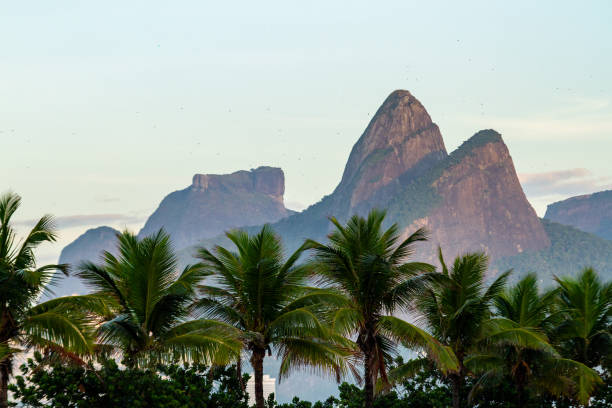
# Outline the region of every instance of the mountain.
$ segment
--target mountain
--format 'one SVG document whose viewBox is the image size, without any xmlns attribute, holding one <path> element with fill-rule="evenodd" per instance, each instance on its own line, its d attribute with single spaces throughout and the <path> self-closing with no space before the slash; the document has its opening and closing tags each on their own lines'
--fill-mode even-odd
<svg viewBox="0 0 612 408">
<path fill-rule="evenodd" d="M 399 90 L 389 95 L 375 115 L 351 151 L 341 182 L 333 193 L 303 212 L 280 221 L 274 226 L 293 249 L 307 236 L 323 240 L 329 228 L 327 217 L 332 215 L 343 221 L 353 214 L 364 214 L 372 207 L 388 209 L 388 221 L 398 223 L 403 234 L 406 235 L 423 226 L 430 232 L 430 241 L 422 246 L 418 252 L 424 260 L 435 261 L 437 247 L 441 245 L 447 258 L 451 258 L 462 252 L 477 250 L 487 251 L 493 259 L 517 255 L 526 250 L 539 250 L 549 247 L 551 243 L 543 226 L 524 194 L 507 147 L 498 133 L 492 130 L 484 130 L 477 133 L 449 155 L 446 150 L 439 130 L 423 106 L 410 92 Z"/>
<path fill-rule="evenodd" d="M 551 204 L 548 207 L 544 218 L 557 223 L 572 226 L 583 231 L 589 232 L 612 241 L 612 190 L 608 190 L 601 192 L 573 197 L 568 199 Z"/>
<path fill-rule="evenodd" d="M 84 261 L 97 261 L 100 257 L 103 251 L 115 252 L 116 244 L 116 235 L 119 231 L 106 226 L 96 228 L 87 230 L 87 231 L 70 244 L 62 249 L 58 262 L 61 264 L 71 264 L 71 275 L 75 274 L 79 264 Z M 53 288 L 54 295 L 61 296 L 68 296 L 76 293 L 81 294 L 86 292 L 85 286 L 74 276 L 70 276 L 61 280 L 57 287 Z"/>
<path fill-rule="evenodd" d="M 190 187 L 171 193 L 162 200 L 158 208 L 148 219 L 139 234 L 140 237 L 155 233 L 162 227 L 171 235 L 175 248 L 183 248 L 194 244 L 200 240 L 216 236 L 231 228 L 262 224 L 277 221 L 293 213 L 284 207 L 284 173 L 280 168 L 260 167 L 250 171 L 239 171 L 228 175 L 205 174 L 194 174 Z M 97 260 L 101 252 L 113 248 L 117 231 L 108 227 L 100 227 L 88 231 L 63 249 L 59 262 L 75 265 L 84 260 Z M 69 294 L 84 290 L 74 279 L 70 278 L 62 283 L 56 294 Z"/>
<path fill-rule="evenodd" d="M 193 244 L 202 239 L 216 236 L 231 228 L 262 224 L 277 221 L 289 215 L 291 211 L 285 208 L 283 199 L 284 189 L 284 173 L 280 168 L 260 167 L 250 171 L 240 171 L 227 175 L 205 174 L 195 174 L 191 186 L 182 190 L 171 193 L 162 200 L 159 206 L 146 222 L 139 234 L 141 237 L 156 233 L 161 227 L 171 235 L 174 244 L 178 249 Z"/>
</svg>

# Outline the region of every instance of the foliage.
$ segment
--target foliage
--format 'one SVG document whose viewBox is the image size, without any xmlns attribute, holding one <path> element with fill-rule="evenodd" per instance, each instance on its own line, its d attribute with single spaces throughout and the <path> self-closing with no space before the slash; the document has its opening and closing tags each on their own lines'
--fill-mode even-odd
<svg viewBox="0 0 612 408">
<path fill-rule="evenodd" d="M 465 403 L 467 392 L 464 384 L 467 371 L 464 365 L 464 361 L 468 354 L 472 352 L 482 338 L 484 325 L 491 317 L 491 307 L 495 299 L 502 291 L 510 272 L 501 273 L 488 287 L 485 282 L 488 264 L 488 257 L 482 253 L 471 253 L 457 257 L 449 270 L 439 249 L 439 259 L 442 269 L 440 276 L 419 294 L 417 304 L 417 311 L 431 332 L 441 343 L 451 348 L 459 363 L 459 370 L 449 375 L 452 384 L 453 398 L 453 406 L 458 407 Z M 410 373 L 410 367 L 400 366 L 390 376 L 396 377 Z"/>
<path fill-rule="evenodd" d="M 248 408 L 246 394 L 242 389 L 236 376 L 235 367 L 214 369 L 211 374 L 203 365 L 182 366 L 172 365 L 157 367 L 157 370 L 121 369 L 113 360 L 104 360 L 100 366 L 91 364 L 85 367 L 55 364 L 51 366 L 45 365 L 42 355 L 38 354 L 21 366 L 21 375 L 17 376 L 15 384 L 10 386 L 15 398 L 25 407 L 98 408 L 113 407 L 184 408 Z"/>
<path fill-rule="evenodd" d="M 561 322 L 555 329 L 555 334 L 559 339 L 564 355 L 593 368 L 606 364 L 612 355 L 612 335 L 609 329 L 612 316 L 612 283 L 602 283 L 595 271 L 591 268 L 584 268 L 576 278 L 568 277 L 559 277 L 555 278 L 559 288 L 559 305 L 564 316 Z"/>
<path fill-rule="evenodd" d="M 306 242 L 314 249 L 319 284 L 338 293 L 344 300 L 332 310 L 332 326 L 334 331 L 348 338 L 356 337 L 355 357 L 363 361 L 363 376 L 365 384 L 365 406 L 370 407 L 372 403 L 373 387 L 379 377 L 386 383 L 387 377 L 387 367 L 398 343 L 414 348 L 420 348 L 429 353 L 432 359 L 440 363 L 443 370 L 453 370 L 457 368 L 457 363 L 452 352 L 419 328 L 392 315 L 395 312 L 406 311 L 418 291 L 423 289 L 433 269 L 432 265 L 415 262 L 408 263 L 404 260 L 411 254 L 414 243 L 426 240 L 425 231 L 419 230 L 401 242 L 396 224 L 384 231 L 382 226 L 386 213 L 372 209 L 367 218 L 353 216 L 344 227 L 334 218 L 330 218 L 335 228 L 329 236 L 329 244 L 325 245 L 311 240 Z"/>
<path fill-rule="evenodd" d="M 181 271 L 177 271 L 177 260 L 171 248 L 169 236 L 160 230 L 157 234 L 140 240 L 128 231 L 118 235 L 119 256 L 104 252 L 102 266 L 87 261 L 81 265 L 79 275 L 94 291 L 91 296 L 104 303 L 104 309 L 95 310 L 101 317 L 102 323 L 98 329 L 101 342 L 121 353 L 125 364 L 130 367 L 153 366 L 161 362 L 185 361 L 225 363 L 237 354 L 239 345 L 230 326 L 214 320 L 197 319 L 192 312 L 192 306 L 196 298 L 196 287 L 207 275 L 201 265 L 188 265 Z"/>
<path fill-rule="evenodd" d="M 92 302 L 86 297 L 69 297 L 59 298 L 36 304 L 42 294 L 49 293 L 57 271 L 67 274 L 68 265 L 37 265 L 34 252 L 38 245 L 56 240 L 52 217 L 48 215 L 43 216 L 22 240 L 18 240 L 11 221 L 12 217 L 20 206 L 21 198 L 14 193 L 6 193 L 0 196 L 0 407 L 6 406 L 7 395 L 6 387 L 12 372 L 14 356 L 18 352 L 33 348 L 52 352 L 56 357 L 77 360 L 93 350 L 94 342 L 93 329 L 88 315 L 82 312 L 84 305 Z"/>
<path fill-rule="evenodd" d="M 559 355 L 557 351 L 549 342 L 549 335 L 559 324 L 562 317 L 555 309 L 556 290 L 540 293 L 535 275 L 528 275 L 496 298 L 496 317 L 487 323 L 484 336 L 489 347 L 483 347 L 466 361 L 466 366 L 481 376 L 474 386 L 471 394 L 477 394 L 481 388 L 493 386 L 500 383 L 503 379 L 511 378 L 516 387 L 519 406 L 525 405 L 530 396 L 539 397 L 546 394 L 574 399 L 583 404 L 587 402 L 595 387 L 601 380 L 596 372 L 581 363 Z"/>
<path fill-rule="evenodd" d="M 264 226 L 258 234 L 250 235 L 244 231 L 227 232 L 227 236 L 237 248 L 236 253 L 218 245 L 212 252 L 202 247 L 198 254 L 206 269 L 213 277 L 213 285 L 199 285 L 203 297 L 197 303 L 198 308 L 208 317 L 222 321 L 239 330 L 243 348 L 250 353 L 251 363 L 254 369 L 256 400 L 259 407 L 263 407 L 262 380 L 262 366 L 266 353 L 271 354 L 274 349 L 281 360 L 279 379 L 289 375 L 293 370 L 306 367 L 322 372 L 335 374 L 337 379 L 346 374 L 347 352 L 341 343 L 348 343 L 328 332 L 321 320 L 322 301 L 334 302 L 337 297 L 333 292 L 306 286 L 308 277 L 311 272 L 308 264 L 296 265 L 306 246 L 301 247 L 285 260 L 281 241 L 269 226 Z"/>
</svg>

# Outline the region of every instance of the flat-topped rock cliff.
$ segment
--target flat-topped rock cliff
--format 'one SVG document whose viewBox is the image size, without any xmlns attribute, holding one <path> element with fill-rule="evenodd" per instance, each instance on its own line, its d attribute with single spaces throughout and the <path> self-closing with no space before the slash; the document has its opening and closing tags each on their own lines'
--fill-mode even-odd
<svg viewBox="0 0 612 408">
<path fill-rule="evenodd" d="M 138 236 L 146 236 L 156 232 L 162 228 L 171 235 L 174 245 L 179 248 L 194 244 L 200 240 L 221 234 L 229 229 L 278 221 L 291 213 L 284 206 L 283 196 L 284 192 L 284 174 L 280 168 L 260 167 L 250 171 L 238 171 L 228 175 L 206 174 L 194 174 L 190 187 L 171 193 L 162 200 L 159 206 L 146 222 Z"/>
</svg>

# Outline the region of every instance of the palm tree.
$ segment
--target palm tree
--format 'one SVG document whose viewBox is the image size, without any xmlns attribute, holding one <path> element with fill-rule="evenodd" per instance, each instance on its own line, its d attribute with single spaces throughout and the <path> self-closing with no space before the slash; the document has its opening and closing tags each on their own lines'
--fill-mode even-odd
<svg viewBox="0 0 612 408">
<path fill-rule="evenodd" d="M 311 269 L 306 264 L 296 265 L 306 246 L 300 248 L 288 258 L 284 259 L 282 244 L 270 227 L 265 225 L 258 234 L 251 236 L 245 231 L 233 231 L 225 234 L 237 248 L 234 252 L 217 245 L 212 252 L 204 248 L 199 249 L 198 256 L 214 276 L 214 281 L 209 285 L 200 285 L 203 297 L 199 302 L 200 310 L 209 317 L 219 319 L 232 325 L 240 331 L 244 349 L 250 353 L 250 362 L 254 371 L 256 406 L 260 408 L 264 407 L 263 384 L 263 362 L 266 354 L 271 355 L 273 348 L 281 359 L 279 380 L 290 373 L 293 369 L 308 366 L 315 370 L 335 373 L 338 381 L 346 369 L 345 358 L 348 354 L 337 341 L 332 341 L 320 318 L 322 310 L 321 301 L 334 302 L 334 293 L 305 286 Z"/>
<path fill-rule="evenodd" d="M 11 220 L 21 203 L 21 198 L 16 194 L 8 192 L 0 196 L 0 408 L 8 407 L 7 385 L 11 376 L 15 353 L 34 348 L 76 358 L 93 350 L 92 328 L 87 322 L 86 316 L 80 310 L 83 298 L 77 297 L 56 298 L 40 304 L 36 304 L 42 293 L 49 292 L 56 271 L 67 272 L 67 265 L 37 265 L 34 252 L 39 244 L 56 241 L 52 217 L 48 215 L 43 216 L 23 239 L 18 241 Z"/>
<path fill-rule="evenodd" d="M 593 368 L 610 361 L 612 357 L 612 334 L 610 330 L 610 323 L 612 315 L 612 283 L 602 283 L 595 271 L 590 268 L 584 268 L 576 278 L 569 277 L 555 278 L 559 286 L 559 303 L 564 314 L 564 318 L 555 333 L 559 340 L 562 352 L 565 356 Z"/>
<path fill-rule="evenodd" d="M 401 343 L 409 347 L 421 347 L 426 349 L 432 358 L 436 359 L 444 370 L 453 370 L 459 367 L 451 351 L 418 327 L 392 315 L 396 312 L 406 311 L 414 297 L 424 286 L 434 269 L 431 265 L 417 262 L 405 263 L 405 259 L 411 254 L 414 243 L 427 240 L 424 231 L 420 229 L 401 242 L 396 224 L 383 231 L 384 212 L 373 210 L 366 217 L 352 216 L 344 227 L 334 218 L 330 219 L 336 229 L 328 236 L 329 244 L 325 245 L 312 241 L 306 243 L 314 249 L 320 284 L 341 293 L 345 298 L 344 306 L 336 309 L 333 318 L 333 329 L 346 337 L 356 336 L 357 349 L 356 357 L 362 359 L 366 408 L 373 407 L 374 385 L 380 376 L 383 382 L 387 381 L 386 365 L 394 351 L 396 343 Z"/>
<path fill-rule="evenodd" d="M 497 317 L 490 320 L 484 334 L 488 348 L 483 347 L 484 353 L 466 359 L 466 365 L 475 372 L 483 372 L 473 389 L 472 396 L 484 387 L 497 383 L 505 378 L 511 378 L 517 390 L 517 404 L 522 407 L 527 405 L 529 389 L 537 394 L 547 392 L 552 395 L 570 397 L 581 403 L 586 404 L 596 384 L 602 381 L 596 372 L 579 362 L 561 357 L 549 341 L 549 335 L 560 322 L 562 317 L 555 309 L 556 290 L 539 293 L 536 275 L 530 274 L 495 299 Z"/>
<path fill-rule="evenodd" d="M 156 234 L 140 240 L 128 231 L 118 234 L 118 258 L 108 252 L 103 253 L 103 264 L 99 265 L 89 262 L 82 263 L 78 276 L 93 290 L 92 296 L 104 301 L 107 310 L 102 313 L 102 321 L 98 329 L 101 343 L 110 346 L 122 354 L 127 367 L 149 366 L 166 361 L 190 361 L 212 363 L 223 363 L 229 361 L 237 352 L 239 346 L 230 327 L 220 322 L 194 318 L 192 305 L 196 297 L 196 287 L 207 275 L 201 265 L 188 265 L 181 272 L 177 267 L 177 259 L 172 250 L 169 236 L 161 230 Z"/>
<path fill-rule="evenodd" d="M 502 292 L 510 271 L 504 272 L 487 287 L 485 280 L 488 264 L 488 257 L 482 253 L 472 253 L 457 257 L 449 271 L 443 258 L 441 249 L 439 249 L 439 259 L 442 270 L 441 277 L 436 280 L 419 295 L 416 306 L 422 320 L 427 326 L 435 338 L 443 344 L 451 348 L 459 362 L 459 370 L 449 374 L 453 396 L 453 408 L 459 408 L 466 401 L 465 384 L 465 379 L 468 373 L 463 361 L 474 348 L 482 337 L 483 324 L 491 318 L 491 309 L 494 299 Z M 394 378 L 411 371 L 409 367 L 400 366 L 391 374 Z"/>
</svg>

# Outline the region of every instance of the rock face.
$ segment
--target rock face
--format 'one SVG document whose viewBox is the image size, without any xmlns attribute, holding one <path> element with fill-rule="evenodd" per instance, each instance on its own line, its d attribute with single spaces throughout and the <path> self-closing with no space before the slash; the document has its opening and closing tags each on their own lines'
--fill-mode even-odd
<svg viewBox="0 0 612 408">
<path fill-rule="evenodd" d="M 60 285 L 52 291 L 58 296 L 66 296 L 74 294 L 84 294 L 87 290 L 83 284 L 74 275 L 77 271 L 78 265 L 84 261 L 98 261 L 103 251 L 108 251 L 114 254 L 116 247 L 116 235 L 120 232 L 112 228 L 104 226 L 88 230 L 74 241 L 63 249 L 60 255 L 59 264 L 71 264 L 71 276 L 62 279 Z"/>
<path fill-rule="evenodd" d="M 485 130 L 477 133 L 433 169 L 431 173 L 420 179 L 415 180 L 416 184 L 423 183 L 421 190 L 429 189 L 437 204 L 432 207 L 427 215 L 414 221 L 405 231 L 410 234 L 417 227 L 425 226 L 430 233 L 429 253 L 435 252 L 436 246 L 441 246 L 449 259 L 465 251 L 485 251 L 494 259 L 519 254 L 526 250 L 539 250 L 550 246 L 550 241 L 534 210 L 527 200 L 519 181 L 509 152 L 500 135 L 492 130 Z"/>
<path fill-rule="evenodd" d="M 558 223 L 572 226 L 584 231 L 592 233 L 608 240 L 612 240 L 612 190 L 609 190 L 587 195 L 577 196 L 558 202 L 549 205 L 544 218 Z"/>
<path fill-rule="evenodd" d="M 192 184 L 184 190 L 173 192 L 163 199 L 158 208 L 149 218 L 140 232 L 140 237 L 152 234 L 163 228 L 170 234 L 176 248 L 182 248 L 196 243 L 202 239 L 216 236 L 232 228 L 275 222 L 289 215 L 290 211 L 285 208 L 283 200 L 284 188 L 284 174 L 280 168 L 260 167 L 250 171 L 239 171 L 228 175 L 200 174 L 194 175 Z"/>
<path fill-rule="evenodd" d="M 342 179 L 334 194 L 346 196 L 350 211 L 376 194 L 378 190 L 398 180 L 400 176 L 419 166 L 422 172 L 433 164 L 447 156 L 443 140 L 438 127 L 432 120 L 422 104 L 408 91 L 398 90 L 390 94 L 379 109 L 362 135 L 351 151 Z"/>
</svg>

